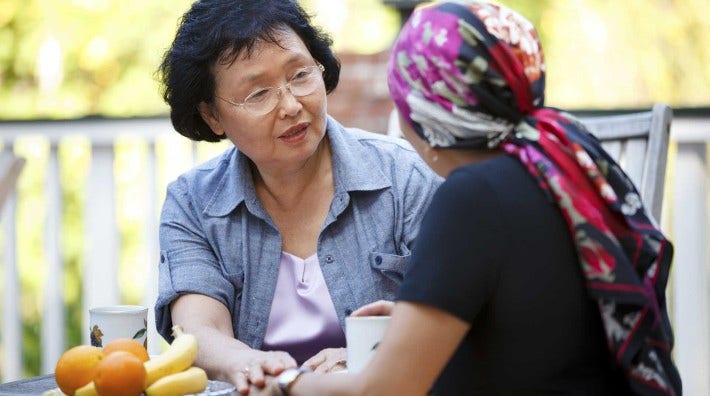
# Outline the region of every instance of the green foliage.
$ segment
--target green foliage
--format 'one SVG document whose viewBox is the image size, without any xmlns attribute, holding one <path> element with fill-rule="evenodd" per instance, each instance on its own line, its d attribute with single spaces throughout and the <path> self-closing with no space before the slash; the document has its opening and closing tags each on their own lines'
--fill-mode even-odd
<svg viewBox="0 0 710 396">
<path fill-rule="evenodd" d="M 384 6 L 381 0 L 343 0 L 339 1 L 327 0 L 301 0 L 300 2 L 303 6 L 313 17 L 315 23 L 333 36 L 335 51 L 350 51 L 358 53 L 374 53 L 387 49 L 391 44 L 399 29 L 399 15 L 393 8 Z"/>
<path fill-rule="evenodd" d="M 186 10 L 190 2 L 185 0 L 176 1 L 42 0 L 3 0 L 0 18 L 0 100 L 9 105 L 0 107 L 0 118 L 13 119 L 43 117 L 56 118 L 77 117 L 94 114 L 110 116 L 123 116 L 157 114 L 165 111 L 154 74 L 163 52 L 169 44 L 179 16 Z"/>
<path fill-rule="evenodd" d="M 162 114 L 166 112 L 154 73 L 164 51 L 169 45 L 179 17 L 189 6 L 191 0 L 166 1 L 64 0 L 2 0 L 0 11 L 0 115 L 0 119 L 37 118 L 70 118 L 96 114 L 119 117 Z M 644 106 L 656 101 L 664 101 L 677 106 L 701 105 L 710 102 L 710 26 L 704 19 L 706 5 L 704 0 L 630 0 L 622 2 L 603 0 L 499 0 L 503 4 L 521 12 L 537 26 L 545 50 L 548 68 L 548 102 L 561 107 L 617 107 Z M 336 50 L 369 53 L 386 50 L 395 38 L 399 25 L 399 14 L 379 0 L 300 0 L 319 25 L 334 35 Z"/>
</svg>

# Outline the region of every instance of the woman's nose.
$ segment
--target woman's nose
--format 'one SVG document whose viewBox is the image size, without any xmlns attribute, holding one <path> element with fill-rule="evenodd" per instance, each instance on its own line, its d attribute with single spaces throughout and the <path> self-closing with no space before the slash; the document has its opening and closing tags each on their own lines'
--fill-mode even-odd
<svg viewBox="0 0 710 396">
<path fill-rule="evenodd" d="M 278 90 L 279 96 L 279 102 L 277 106 L 279 107 L 279 111 L 285 113 L 283 114 L 291 116 L 298 113 L 302 107 L 302 105 L 296 96 L 290 91 L 290 86 L 286 85 Z"/>
</svg>

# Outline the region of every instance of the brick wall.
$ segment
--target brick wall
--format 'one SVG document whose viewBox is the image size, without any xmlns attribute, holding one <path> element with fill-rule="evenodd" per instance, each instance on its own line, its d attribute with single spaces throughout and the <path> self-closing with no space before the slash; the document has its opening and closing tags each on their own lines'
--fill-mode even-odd
<svg viewBox="0 0 710 396">
<path fill-rule="evenodd" d="M 337 88 L 329 95 L 328 104 L 328 113 L 345 126 L 356 127 L 374 132 L 386 133 L 389 115 L 393 108 L 393 104 L 390 98 L 386 80 L 386 65 L 389 55 L 389 50 L 379 53 L 368 55 L 345 53 L 337 53 L 341 63 L 340 81 Z"/>
</svg>

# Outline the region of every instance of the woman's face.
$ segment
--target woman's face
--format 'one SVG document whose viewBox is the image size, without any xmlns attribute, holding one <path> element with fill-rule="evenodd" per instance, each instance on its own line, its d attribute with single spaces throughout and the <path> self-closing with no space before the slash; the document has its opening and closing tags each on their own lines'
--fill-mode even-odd
<svg viewBox="0 0 710 396">
<path fill-rule="evenodd" d="M 304 67 L 317 65 L 304 43 L 296 33 L 289 29 L 275 34 L 281 46 L 259 40 L 248 59 L 242 52 L 232 64 L 217 64 L 214 69 L 216 86 L 215 95 L 226 100 L 215 99 L 214 105 L 200 104 L 200 113 L 212 130 L 219 135 L 224 135 L 242 152 L 246 155 L 261 169 L 287 169 L 294 166 L 300 166 L 313 155 L 325 134 L 326 124 L 326 97 L 325 86 L 319 71 L 317 87 L 313 93 L 295 98 L 284 86 Z M 278 103 L 274 109 L 264 115 L 254 115 L 243 106 L 235 106 L 227 102 L 242 103 L 250 94 L 268 87 L 281 87 Z"/>
</svg>

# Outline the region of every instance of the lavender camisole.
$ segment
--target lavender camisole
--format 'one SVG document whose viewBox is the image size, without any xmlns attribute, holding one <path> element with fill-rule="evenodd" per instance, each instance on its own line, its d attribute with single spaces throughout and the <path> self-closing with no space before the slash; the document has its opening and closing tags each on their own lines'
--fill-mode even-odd
<svg viewBox="0 0 710 396">
<path fill-rule="evenodd" d="M 338 317 L 322 273 L 317 254 L 304 259 L 283 251 L 280 260 L 279 274 L 262 349 L 286 351 L 296 360 L 299 365 L 323 349 L 345 347 L 345 335 L 339 324 Z"/>
</svg>

